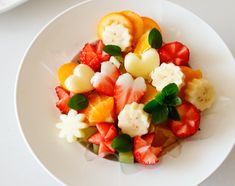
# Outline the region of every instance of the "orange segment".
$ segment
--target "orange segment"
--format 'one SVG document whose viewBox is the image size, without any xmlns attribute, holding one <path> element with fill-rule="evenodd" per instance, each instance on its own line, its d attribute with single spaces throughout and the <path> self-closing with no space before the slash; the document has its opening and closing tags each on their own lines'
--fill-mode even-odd
<svg viewBox="0 0 235 186">
<path fill-rule="evenodd" d="M 142 17 L 142 18 L 144 25 L 144 32 L 145 32 L 154 28 L 158 29 L 161 33 L 161 31 L 160 26 L 159 26 L 157 22 L 156 22 L 152 19 L 148 17 Z"/>
<path fill-rule="evenodd" d="M 98 36 L 101 40 L 102 38 L 102 34 L 104 31 L 106 26 L 111 25 L 113 23 L 117 24 L 121 24 L 127 28 L 129 31 L 131 35 L 133 32 L 133 26 L 130 20 L 125 16 L 120 13 L 111 13 L 107 15 L 106 15 L 103 17 L 101 19 L 98 24 L 97 29 Z"/>
<path fill-rule="evenodd" d="M 58 70 L 58 78 L 61 85 L 62 86 L 65 88 L 65 87 L 64 83 L 67 78 L 74 73 L 73 72 L 74 69 L 78 64 L 74 62 L 69 62 L 71 63 L 66 63 L 60 66 L 60 68 Z"/>
<path fill-rule="evenodd" d="M 144 51 L 152 47 L 150 46 L 148 40 L 149 32 L 151 31 L 146 31 L 148 32 L 144 32 L 146 33 L 142 35 L 137 44 L 134 50 L 134 53 L 141 55 Z"/>
<path fill-rule="evenodd" d="M 194 79 L 201 79 L 202 77 L 202 72 L 199 70 L 194 70 L 189 67 L 185 66 L 180 66 L 182 72 L 184 73 L 185 77 L 185 83 L 183 87 L 181 89 L 179 93 L 179 95 L 183 100 L 185 96 L 184 92 L 187 86 L 188 82 L 192 81 Z"/>
<path fill-rule="evenodd" d="M 114 116 L 113 118 L 114 108 L 114 101 L 113 97 L 111 97 L 105 96 L 97 93 L 93 93 L 88 97 L 89 101 L 89 105 L 88 106 L 83 112 L 88 120 L 90 124 L 90 126 L 94 126 L 97 124 L 95 123 L 106 122 L 114 122 Z"/>
<path fill-rule="evenodd" d="M 125 10 L 125 11 L 120 12 L 129 19 L 132 23 L 134 31 L 133 42 L 136 43 L 143 33 L 144 27 L 144 23 L 142 19 L 139 15 L 134 12 L 129 10 Z"/>
<path fill-rule="evenodd" d="M 147 88 L 146 92 L 141 100 L 142 101 L 140 102 L 145 104 L 150 101 L 157 95 L 158 91 L 157 92 L 156 88 L 149 84 L 147 84 Z"/>
</svg>

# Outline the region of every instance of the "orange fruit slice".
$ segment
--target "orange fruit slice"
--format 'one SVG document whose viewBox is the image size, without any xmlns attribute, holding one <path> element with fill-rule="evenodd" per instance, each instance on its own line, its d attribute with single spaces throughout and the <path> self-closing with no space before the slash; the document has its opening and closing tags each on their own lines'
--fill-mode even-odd
<svg viewBox="0 0 235 186">
<path fill-rule="evenodd" d="M 128 18 L 132 23 L 134 32 L 133 37 L 133 42 L 136 43 L 143 33 L 144 29 L 144 23 L 142 19 L 139 15 L 134 12 L 129 10 L 124 10 L 126 11 L 122 11 L 121 14 L 122 14 Z"/>
<path fill-rule="evenodd" d="M 97 93 L 93 93 L 88 96 L 89 104 L 87 108 L 83 110 L 83 112 L 86 116 L 86 117 L 90 124 L 90 126 L 94 126 L 98 123 L 103 122 L 114 122 L 114 101 L 113 97 L 111 97 L 103 95 Z"/>
<path fill-rule="evenodd" d="M 141 55 L 144 51 L 151 48 L 151 46 L 149 44 L 148 40 L 149 32 L 151 31 L 148 31 L 144 33 L 140 38 L 137 44 L 136 45 L 135 50 L 134 48 L 134 53 Z"/>
<path fill-rule="evenodd" d="M 74 68 L 79 64 L 74 62 L 68 62 L 70 63 L 66 63 L 60 66 L 60 68 L 58 70 L 58 78 L 60 83 L 63 88 L 66 88 L 64 84 L 65 80 L 71 75 L 73 74 L 73 72 Z"/>
<path fill-rule="evenodd" d="M 141 103 L 144 103 L 145 104 L 152 100 L 157 94 L 158 92 L 155 87 L 154 87 L 151 85 L 147 83 L 147 89 L 142 99 L 141 98 Z"/>
<path fill-rule="evenodd" d="M 117 24 L 121 24 L 128 29 L 130 34 L 134 33 L 133 32 L 133 27 L 132 23 L 127 17 L 120 13 L 114 13 L 116 12 L 108 14 L 101 18 L 101 19 L 98 24 L 97 29 L 98 38 L 102 39 L 102 34 L 104 31 L 106 26 L 110 25 L 114 23 Z"/>
<path fill-rule="evenodd" d="M 152 19 L 148 17 L 142 17 L 142 18 L 144 25 L 144 32 L 145 32 L 154 28 L 158 29 L 161 33 L 161 31 L 160 26 L 159 26 L 157 22 L 156 22 Z"/>
</svg>

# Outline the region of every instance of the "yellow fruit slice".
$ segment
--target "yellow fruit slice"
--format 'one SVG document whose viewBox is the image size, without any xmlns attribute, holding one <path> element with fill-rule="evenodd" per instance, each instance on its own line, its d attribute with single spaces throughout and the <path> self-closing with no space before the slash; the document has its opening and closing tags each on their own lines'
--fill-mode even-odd
<svg viewBox="0 0 235 186">
<path fill-rule="evenodd" d="M 137 55 L 141 55 L 145 50 L 152 48 L 151 47 L 149 44 L 148 40 L 149 32 L 151 31 L 147 31 L 147 32 L 144 33 L 146 34 L 143 34 L 136 45 L 135 50 L 134 48 L 134 53 L 139 54 Z"/>
<path fill-rule="evenodd" d="M 74 62 L 68 62 L 70 63 L 66 63 L 60 66 L 60 68 L 58 70 L 58 78 L 61 85 L 62 86 L 65 88 L 66 88 L 64 83 L 67 78 L 71 75 L 73 74 L 74 68 L 79 64 Z"/>
<path fill-rule="evenodd" d="M 98 24 L 97 29 L 98 38 L 102 39 L 102 34 L 104 31 L 106 26 L 110 25 L 114 23 L 117 24 L 121 24 L 129 30 L 130 34 L 134 33 L 133 32 L 133 27 L 132 23 L 127 17 L 120 13 L 114 13 L 116 12 L 108 14 L 101 18 L 101 19 Z"/>
<path fill-rule="evenodd" d="M 125 10 L 125 11 L 120 12 L 125 16 L 132 22 L 134 33 L 133 38 L 133 42 L 136 43 L 143 33 L 144 27 L 144 23 L 142 19 L 139 15 L 134 12 L 129 10 Z"/>
<path fill-rule="evenodd" d="M 147 88 L 146 92 L 141 100 L 142 101 L 140 102 L 145 104 L 152 100 L 158 93 L 158 90 L 157 92 L 156 88 L 149 84 L 147 84 Z"/>
<path fill-rule="evenodd" d="M 161 33 L 161 31 L 160 26 L 159 26 L 157 22 L 156 22 L 152 19 L 148 17 L 142 17 L 142 18 L 144 25 L 144 32 L 145 32 L 154 28 L 158 29 Z"/>
</svg>

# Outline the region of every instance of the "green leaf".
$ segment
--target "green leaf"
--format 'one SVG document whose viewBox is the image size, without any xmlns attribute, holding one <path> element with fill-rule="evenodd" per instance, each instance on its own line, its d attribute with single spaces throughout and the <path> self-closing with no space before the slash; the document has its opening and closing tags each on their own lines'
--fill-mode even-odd
<svg viewBox="0 0 235 186">
<path fill-rule="evenodd" d="M 164 89 L 160 92 L 163 94 L 167 97 L 169 98 L 173 98 L 177 96 L 178 96 L 179 90 L 178 86 L 174 83 L 171 83 L 169 84 L 163 88 Z"/>
<path fill-rule="evenodd" d="M 173 120 L 180 121 L 180 119 L 181 119 L 177 109 L 175 107 L 169 106 L 168 105 L 168 110 L 169 114 L 168 112 L 168 117 Z"/>
<path fill-rule="evenodd" d="M 108 54 L 112 55 L 113 56 L 120 56 L 121 54 L 121 48 L 119 46 L 113 45 L 106 45 L 103 49 L 103 51 L 107 53 Z"/>
<path fill-rule="evenodd" d="M 155 96 L 155 100 L 161 105 L 163 105 L 165 101 L 165 97 L 166 97 L 164 94 L 160 93 Z"/>
<path fill-rule="evenodd" d="M 88 105 L 88 101 L 86 97 L 84 95 L 80 94 L 75 94 L 77 95 L 72 96 L 68 103 L 68 107 L 73 109 L 76 110 L 80 110 L 85 109 Z"/>
<path fill-rule="evenodd" d="M 161 47 L 162 45 L 162 36 L 160 32 L 155 28 L 153 28 L 150 32 L 148 38 L 149 45 L 153 48 L 157 49 Z"/>
<path fill-rule="evenodd" d="M 182 102 L 181 98 L 177 96 L 178 97 L 176 97 L 166 100 L 166 105 L 173 106 L 177 106 L 181 104 Z"/>
<path fill-rule="evenodd" d="M 158 105 L 154 110 L 152 113 L 152 119 L 154 123 L 155 124 L 159 124 L 167 120 L 168 116 L 168 109 L 166 105 Z"/>
<path fill-rule="evenodd" d="M 132 147 L 132 141 L 130 136 L 126 134 L 121 134 L 115 138 L 112 142 L 111 147 L 117 151 L 118 152 L 127 152 L 131 151 Z"/>
<path fill-rule="evenodd" d="M 144 106 L 143 110 L 148 113 L 151 113 L 155 108 L 156 107 L 160 104 L 154 99 L 150 101 L 146 104 Z"/>
</svg>

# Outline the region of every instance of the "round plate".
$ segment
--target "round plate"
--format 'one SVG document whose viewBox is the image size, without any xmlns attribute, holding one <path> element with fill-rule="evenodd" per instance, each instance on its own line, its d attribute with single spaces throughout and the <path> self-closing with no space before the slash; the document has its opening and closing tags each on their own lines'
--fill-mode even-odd
<svg viewBox="0 0 235 186">
<path fill-rule="evenodd" d="M 88 186 L 99 185 L 105 186 L 132 185 L 140 186 L 144 185 L 153 186 L 159 185 L 170 186 L 177 184 L 182 186 L 197 185 L 215 171 L 228 155 L 234 144 L 235 128 L 234 122 L 235 118 L 234 112 L 235 108 L 235 89 L 231 82 L 235 82 L 235 65 L 234 60 L 229 50 L 221 39 L 210 26 L 189 11 L 167 1 L 155 0 L 147 0 L 143 1 L 129 0 L 124 1 L 116 0 L 94 0 L 79 4 L 59 15 L 43 29 L 32 43 L 23 59 L 19 72 L 16 90 L 16 109 L 23 136 L 33 153 L 45 168 L 57 178 L 68 185 L 84 185 Z M 88 153 L 79 143 L 68 144 L 65 140 L 58 139 L 58 130 L 54 126 L 59 120 L 59 112 L 55 107 L 56 97 L 53 88 L 58 84 L 57 77 L 57 70 L 60 65 L 70 60 L 84 43 L 96 40 L 96 26 L 100 18 L 108 12 L 126 10 L 132 10 L 142 15 L 148 16 L 154 19 L 161 25 L 163 36 L 165 42 L 176 41 L 182 42 L 190 48 L 191 54 L 190 64 L 193 68 L 202 70 L 205 78 L 209 79 L 215 87 L 217 94 L 216 102 L 212 108 L 202 114 L 201 129 L 194 137 L 187 139 L 176 149 L 177 153 L 170 153 L 161 158 L 161 162 L 155 166 L 126 165 L 100 158 Z"/>
</svg>

